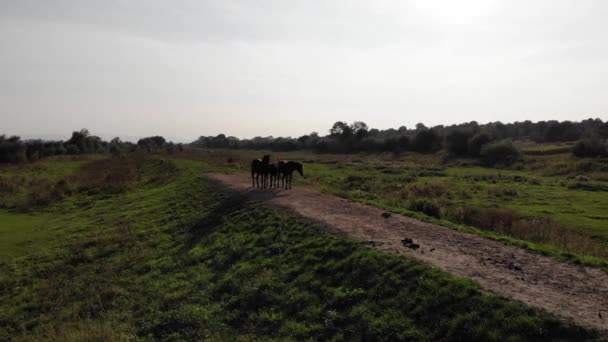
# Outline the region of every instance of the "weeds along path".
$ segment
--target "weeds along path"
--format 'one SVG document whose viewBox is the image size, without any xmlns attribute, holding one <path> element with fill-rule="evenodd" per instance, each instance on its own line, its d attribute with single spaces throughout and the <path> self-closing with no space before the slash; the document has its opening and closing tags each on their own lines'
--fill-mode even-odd
<svg viewBox="0 0 608 342">
<path fill-rule="evenodd" d="M 286 208 L 320 223 L 333 232 L 347 235 L 370 246 L 383 250 L 414 257 L 432 264 L 457 276 L 471 278 L 480 284 L 483 289 L 501 295 L 519 300 L 531 306 L 544 309 L 557 315 L 603 331 L 608 332 L 608 274 L 603 270 L 566 263 L 499 242 L 396 214 L 384 219 L 383 210 L 306 188 L 295 188 L 288 191 L 272 189 L 263 191 L 251 188 L 251 181 L 246 175 L 213 173 L 208 175 L 228 188 L 248 193 L 251 199 L 258 200 L 266 205 Z M 412 239 L 418 247 L 403 242 L 406 238 Z"/>
</svg>

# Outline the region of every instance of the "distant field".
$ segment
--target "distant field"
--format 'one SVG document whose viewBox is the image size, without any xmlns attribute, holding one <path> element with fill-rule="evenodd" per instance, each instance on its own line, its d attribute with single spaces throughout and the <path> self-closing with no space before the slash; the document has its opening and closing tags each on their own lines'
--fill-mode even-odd
<svg viewBox="0 0 608 342">
<path fill-rule="evenodd" d="M 193 160 L 138 156 L 125 159 L 48 162 L 30 170 L 32 177 L 42 179 L 51 174 L 52 182 L 34 197 L 45 201 L 31 201 L 36 185 L 27 183 L 15 195 L 15 206 L 2 209 L 0 233 L 11 238 L 3 242 L 4 257 L 0 262 L 0 340 L 202 340 L 425 340 L 457 339 L 464 340 L 543 340 L 593 338 L 593 333 L 518 303 L 484 293 L 473 282 L 455 278 L 413 260 L 369 249 L 351 240 L 322 233 L 317 226 L 284 213 L 256 207 L 239 195 L 221 192 L 205 176 L 203 172 L 231 167 Z M 306 170 L 329 173 L 331 163 Z M 19 175 L 10 170 L 2 170 L 4 177 Z"/>
<path fill-rule="evenodd" d="M 305 178 L 297 181 L 347 198 L 372 204 L 409 215 L 444 224 L 479 228 L 481 234 L 492 233 L 529 242 L 527 246 L 542 252 L 595 264 L 608 265 L 608 159 L 577 159 L 565 154 L 526 157 L 524 161 L 508 169 L 484 168 L 472 160 L 451 160 L 439 155 L 425 155 L 410 153 L 396 157 L 390 154 L 374 155 L 323 155 L 300 152 L 288 153 L 277 153 L 258 151 L 216 151 L 200 153 L 199 157 L 225 169 L 247 172 L 249 160 L 264 153 L 305 162 Z"/>
</svg>

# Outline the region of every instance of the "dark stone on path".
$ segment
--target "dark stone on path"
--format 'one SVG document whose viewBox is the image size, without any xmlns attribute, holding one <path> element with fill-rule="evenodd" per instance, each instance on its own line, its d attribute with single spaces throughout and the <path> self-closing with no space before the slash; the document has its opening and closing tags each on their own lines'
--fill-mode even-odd
<svg viewBox="0 0 608 342">
<path fill-rule="evenodd" d="M 385 212 L 381 214 L 382 217 L 386 219 L 390 217 L 391 217 L 391 213 L 387 212 Z"/>
<path fill-rule="evenodd" d="M 514 262 L 510 262 L 508 265 L 508 268 L 513 270 L 520 271 L 522 270 L 521 266 L 518 264 Z"/>
<path fill-rule="evenodd" d="M 404 245 L 413 243 L 413 240 L 410 238 L 404 238 L 406 239 L 402 240 L 402 242 Z"/>
<path fill-rule="evenodd" d="M 419 246 L 421 245 L 414 243 L 413 239 L 409 238 L 408 238 L 401 240 L 401 241 L 404 247 L 410 248 L 415 250 L 421 247 Z"/>
</svg>

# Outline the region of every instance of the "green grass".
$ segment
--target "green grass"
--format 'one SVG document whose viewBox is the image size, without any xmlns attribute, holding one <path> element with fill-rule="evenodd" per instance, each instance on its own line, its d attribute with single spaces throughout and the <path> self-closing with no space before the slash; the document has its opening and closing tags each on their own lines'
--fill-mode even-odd
<svg viewBox="0 0 608 342">
<path fill-rule="evenodd" d="M 9 208 L 26 207 L 31 192 L 44 185 L 54 183 L 74 173 L 86 162 L 92 159 L 97 159 L 97 156 L 85 156 L 77 158 L 60 158 L 48 160 L 43 160 L 33 164 L 11 165 L 0 165 L 0 208 Z"/>
<path fill-rule="evenodd" d="M 48 244 L 47 240 L 52 236 L 50 230 L 44 228 L 48 219 L 48 215 L 42 214 L 26 214 L 12 213 L 5 210 L 0 210 L 0 258 L 12 257 L 22 255 L 28 251 Z"/>
<path fill-rule="evenodd" d="M 540 253 L 590 265 L 608 266 L 608 190 L 608 160 L 579 160 L 563 155 L 529 157 L 511 169 L 498 169 L 482 167 L 472 160 L 449 160 L 444 162 L 439 155 L 408 154 L 398 157 L 387 155 L 319 155 L 301 152 L 281 153 L 282 158 L 304 161 L 306 178 L 295 177 L 298 185 L 306 185 L 353 200 L 374 205 L 395 212 L 522 246 Z M 266 152 L 260 151 L 215 151 L 199 157 L 223 168 L 243 172 L 247 170 L 247 161 Z M 505 224 L 470 224 L 471 218 L 462 218 L 462 212 L 467 208 L 503 216 L 515 222 L 512 229 L 510 221 Z M 233 163 L 225 162 L 230 157 Z"/>
<path fill-rule="evenodd" d="M 295 340 L 545 340 L 594 338 L 593 333 L 516 302 L 483 293 L 475 283 L 454 277 L 411 259 L 366 248 L 351 240 L 327 234 L 307 221 L 282 212 L 261 208 L 238 194 L 227 193 L 219 189 L 204 176 L 205 164 L 190 160 L 176 160 L 177 171 L 166 173 L 168 160 L 146 159 L 140 165 L 140 175 L 125 193 L 76 193 L 44 208 L 46 219 L 35 222 L 38 231 L 50 230 L 61 243 L 41 249 L 12 244 L 13 254 L 0 263 L 0 340 L 22 339 L 29 340 Z M 3 217 L 13 217 L 29 230 L 22 214 L 4 211 Z"/>
</svg>

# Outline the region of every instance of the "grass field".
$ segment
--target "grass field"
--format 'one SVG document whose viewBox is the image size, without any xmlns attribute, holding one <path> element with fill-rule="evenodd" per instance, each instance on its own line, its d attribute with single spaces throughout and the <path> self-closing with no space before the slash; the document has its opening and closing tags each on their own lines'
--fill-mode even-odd
<svg viewBox="0 0 608 342">
<path fill-rule="evenodd" d="M 34 248 L 48 244 L 48 239 L 52 237 L 52 231 L 48 229 L 44 229 L 48 222 L 48 215 L 42 214 L 23 214 L 10 212 L 6 210 L 0 210 L 0 257 L 17 256 L 22 255 Z"/>
<path fill-rule="evenodd" d="M 164 157 L 140 157 L 123 160 L 51 161 L 37 173 L 34 165 L 31 176 L 43 178 L 51 168 L 53 186 L 41 189 L 55 194 L 42 203 L 12 200 L 29 198 L 36 185 L 28 182 L 17 192 L 5 193 L 2 198 L 22 204 L 2 208 L 0 276 L 0 340 L 242 340 L 484 340 L 545 340 L 594 338 L 593 333 L 512 301 L 483 293 L 474 282 L 455 278 L 413 260 L 369 249 L 345 238 L 328 235 L 306 221 L 283 212 L 260 208 L 240 195 L 221 192 L 204 175 L 210 164 L 194 160 L 171 160 Z M 12 170 L 2 170 L 3 178 L 19 175 Z M 92 176 L 91 169 L 102 175 L 103 182 Z"/>
<path fill-rule="evenodd" d="M 608 159 L 577 159 L 565 154 L 555 154 L 527 157 L 520 163 L 508 169 L 484 168 L 473 160 L 451 160 L 439 155 L 406 154 L 396 157 L 390 154 L 376 155 L 321 155 L 302 152 L 279 153 L 281 158 L 304 161 L 306 178 L 296 181 L 346 198 L 367 203 L 418 218 L 520 245 L 542 253 L 592 265 L 608 266 Z M 244 172 L 248 171 L 248 161 L 269 151 L 209 151 L 195 154 L 200 158 L 229 170 Z"/>
</svg>

